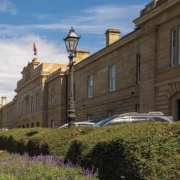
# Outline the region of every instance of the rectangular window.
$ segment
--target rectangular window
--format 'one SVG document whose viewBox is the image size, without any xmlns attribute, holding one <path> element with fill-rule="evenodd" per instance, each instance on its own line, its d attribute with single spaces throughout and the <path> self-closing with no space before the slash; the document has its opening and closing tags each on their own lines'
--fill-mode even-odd
<svg viewBox="0 0 180 180">
<path fill-rule="evenodd" d="M 139 104 L 136 104 L 135 107 L 135 112 L 139 113 Z"/>
<path fill-rule="evenodd" d="M 29 113 L 29 99 L 27 99 L 26 102 L 26 113 Z"/>
<path fill-rule="evenodd" d="M 93 96 L 93 75 L 92 75 L 88 77 L 88 98 L 94 97 Z"/>
<path fill-rule="evenodd" d="M 25 113 L 24 100 L 22 103 L 22 115 L 26 114 Z"/>
<path fill-rule="evenodd" d="M 55 106 L 55 93 L 54 89 L 52 89 L 51 96 L 51 106 Z"/>
<path fill-rule="evenodd" d="M 108 110 L 108 116 L 110 117 L 114 115 L 115 115 L 115 110 Z"/>
<path fill-rule="evenodd" d="M 87 114 L 87 121 L 93 121 L 93 115 L 91 114 Z"/>
<path fill-rule="evenodd" d="M 171 66 L 174 66 L 175 65 L 176 57 L 176 29 L 174 29 L 173 31 L 172 29 L 171 40 Z"/>
<path fill-rule="evenodd" d="M 110 89 L 111 93 L 113 91 L 115 91 L 116 87 L 116 66 L 114 65 L 115 66 L 111 66 L 110 69 Z"/>
<path fill-rule="evenodd" d="M 40 108 L 40 99 L 39 95 L 37 95 L 36 100 L 36 109 L 39 110 Z"/>
<path fill-rule="evenodd" d="M 139 84 L 140 84 L 140 54 L 137 54 L 136 61 L 136 83 Z"/>
<path fill-rule="evenodd" d="M 21 113 L 21 106 L 19 102 L 18 109 L 18 114 L 20 117 Z"/>
<path fill-rule="evenodd" d="M 31 98 L 31 112 L 35 111 L 34 110 L 34 100 L 32 96 Z"/>
<path fill-rule="evenodd" d="M 178 40 L 179 38 L 178 43 L 178 63 L 180 66 L 180 27 L 179 25 L 178 32 Z"/>
</svg>

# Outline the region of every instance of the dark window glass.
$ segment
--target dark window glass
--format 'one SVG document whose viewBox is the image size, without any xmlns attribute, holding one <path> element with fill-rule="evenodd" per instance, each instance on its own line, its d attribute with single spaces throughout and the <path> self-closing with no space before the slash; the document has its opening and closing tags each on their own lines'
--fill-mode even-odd
<svg viewBox="0 0 180 180">
<path fill-rule="evenodd" d="M 168 121 L 160 117 L 153 117 L 153 120 L 157 122 L 168 122 Z"/>
</svg>

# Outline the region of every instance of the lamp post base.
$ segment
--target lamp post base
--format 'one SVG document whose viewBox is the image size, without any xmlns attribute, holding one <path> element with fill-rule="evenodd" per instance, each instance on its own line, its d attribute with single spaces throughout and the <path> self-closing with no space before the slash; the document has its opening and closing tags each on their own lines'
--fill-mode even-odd
<svg viewBox="0 0 180 180">
<path fill-rule="evenodd" d="M 76 118 L 75 113 L 75 111 L 73 110 L 69 110 L 68 113 L 67 122 L 68 120 L 68 126 L 70 127 L 75 126 L 74 123 Z"/>
</svg>

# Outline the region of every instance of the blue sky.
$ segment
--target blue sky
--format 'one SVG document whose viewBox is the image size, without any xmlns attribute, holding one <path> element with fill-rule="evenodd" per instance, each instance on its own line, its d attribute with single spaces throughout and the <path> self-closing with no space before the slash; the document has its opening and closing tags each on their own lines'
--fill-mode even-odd
<svg viewBox="0 0 180 180">
<path fill-rule="evenodd" d="M 13 96 L 12 92 L 16 85 L 16 81 L 21 78 L 20 71 L 27 63 L 27 62 L 32 60 L 32 46 L 33 42 L 37 42 L 37 35 L 39 34 L 40 38 L 39 49 L 39 58 L 41 62 L 62 63 L 66 63 L 68 60 L 63 38 L 68 34 L 70 28 L 74 27 L 76 31 L 81 37 L 79 44 L 78 49 L 86 49 L 93 53 L 105 47 L 105 33 L 108 28 L 121 29 L 121 37 L 133 30 L 135 26 L 132 21 L 139 16 L 140 12 L 150 0 L 103 0 L 92 0 L 88 1 L 82 0 L 35 0 L 0 0 L 0 60 L 1 64 L 0 69 L 0 96 L 5 95 L 9 95 L 11 100 Z M 15 65 L 12 71 L 14 75 L 9 74 L 8 70 L 10 65 Z"/>
</svg>

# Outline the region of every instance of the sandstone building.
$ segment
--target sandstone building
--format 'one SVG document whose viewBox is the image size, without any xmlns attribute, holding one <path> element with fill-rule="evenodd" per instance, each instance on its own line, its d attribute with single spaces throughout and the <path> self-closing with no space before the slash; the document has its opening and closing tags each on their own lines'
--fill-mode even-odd
<svg viewBox="0 0 180 180">
<path fill-rule="evenodd" d="M 88 51 L 82 50 L 78 50 L 76 55 L 74 72 L 75 102 L 76 117 L 78 121 L 95 120 L 100 120 L 116 113 L 134 112 L 135 111 L 139 112 L 160 111 L 168 115 L 172 115 L 175 120 L 180 120 L 180 0 L 155 0 L 148 4 L 140 13 L 140 17 L 134 20 L 136 27 L 134 31 L 127 35 L 121 38 L 119 30 L 113 29 L 106 30 L 106 47 L 98 52 L 90 56 Z M 1 113 L 0 120 L 0 126 L 11 128 L 40 126 L 43 127 L 57 127 L 65 123 L 66 119 L 68 93 L 68 69 L 67 65 L 57 64 L 39 64 L 38 60 L 36 58 L 22 70 L 22 78 L 17 84 L 16 92 L 17 94 L 12 102 L 6 105 L 6 98 L 2 97 Z"/>
</svg>

